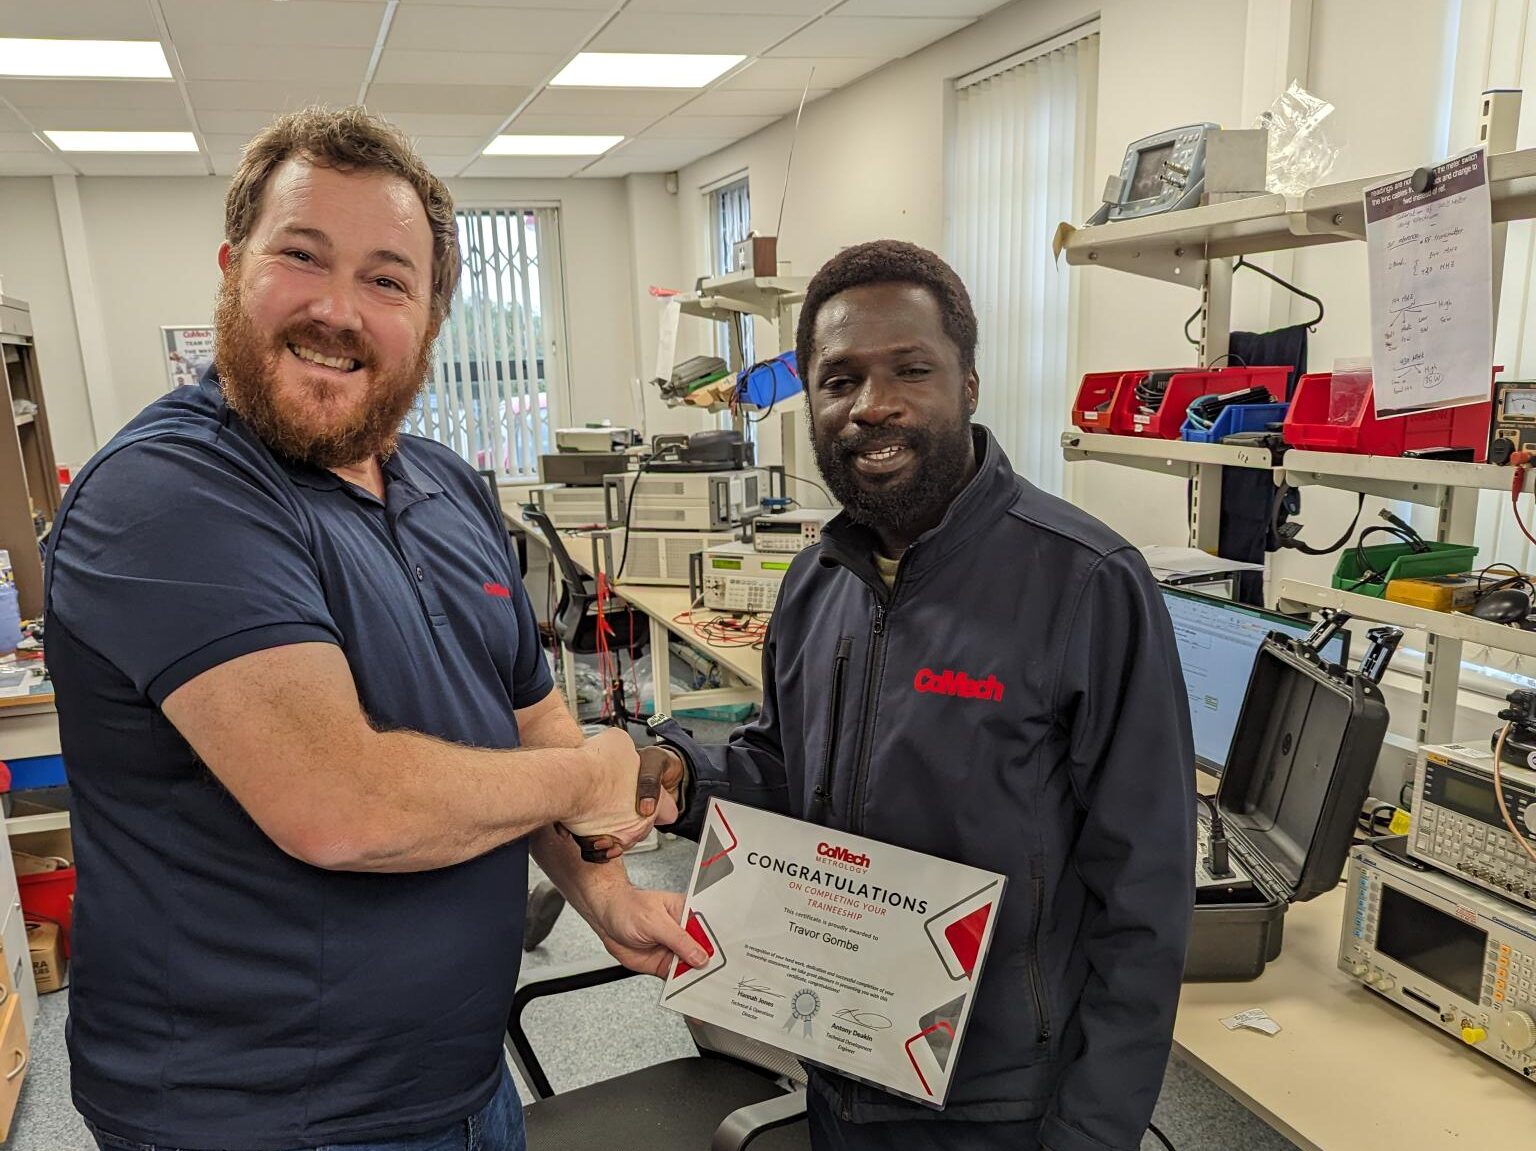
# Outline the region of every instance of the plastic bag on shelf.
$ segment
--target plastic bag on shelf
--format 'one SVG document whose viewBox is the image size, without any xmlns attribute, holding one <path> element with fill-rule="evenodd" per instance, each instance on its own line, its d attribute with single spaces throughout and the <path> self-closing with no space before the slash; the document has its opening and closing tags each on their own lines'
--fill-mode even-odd
<svg viewBox="0 0 1536 1151">
<path fill-rule="evenodd" d="M 1285 91 L 1255 122 L 1255 126 L 1268 130 L 1266 186 L 1269 191 L 1297 197 L 1322 182 L 1333 169 L 1343 149 L 1330 141 L 1323 123 L 1335 110 L 1332 104 L 1310 93 L 1293 80 Z"/>
<path fill-rule="evenodd" d="M 1349 425 L 1358 422 L 1360 413 L 1371 390 L 1372 383 L 1371 364 L 1370 359 L 1341 359 L 1335 361 L 1330 384 L 1328 424 Z"/>
</svg>

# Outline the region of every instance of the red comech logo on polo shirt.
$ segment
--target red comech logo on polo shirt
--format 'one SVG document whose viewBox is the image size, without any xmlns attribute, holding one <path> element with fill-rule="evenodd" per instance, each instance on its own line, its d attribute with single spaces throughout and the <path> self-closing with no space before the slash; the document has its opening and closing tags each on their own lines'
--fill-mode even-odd
<svg viewBox="0 0 1536 1151">
<path fill-rule="evenodd" d="M 984 680 L 976 680 L 965 673 L 947 669 L 940 673 L 926 667 L 919 670 L 914 677 L 914 688 L 919 693 L 947 695 L 963 698 L 1001 701 L 1004 691 L 1004 684 L 991 674 Z"/>
<path fill-rule="evenodd" d="M 499 583 L 491 582 L 484 582 L 483 587 L 484 591 L 490 595 L 502 598 L 510 598 L 511 593 L 509 588 Z"/>
</svg>

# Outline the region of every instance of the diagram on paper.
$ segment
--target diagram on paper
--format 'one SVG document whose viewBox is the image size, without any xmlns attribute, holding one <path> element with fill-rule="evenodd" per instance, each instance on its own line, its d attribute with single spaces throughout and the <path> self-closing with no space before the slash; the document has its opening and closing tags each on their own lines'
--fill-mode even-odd
<svg viewBox="0 0 1536 1151">
<path fill-rule="evenodd" d="M 1365 189 L 1373 343 L 1372 368 L 1377 416 L 1390 416 L 1487 399 L 1491 374 L 1491 238 L 1488 190 L 1483 152 L 1476 150 L 1434 168 L 1428 190 L 1416 193 L 1408 176 Z"/>
</svg>

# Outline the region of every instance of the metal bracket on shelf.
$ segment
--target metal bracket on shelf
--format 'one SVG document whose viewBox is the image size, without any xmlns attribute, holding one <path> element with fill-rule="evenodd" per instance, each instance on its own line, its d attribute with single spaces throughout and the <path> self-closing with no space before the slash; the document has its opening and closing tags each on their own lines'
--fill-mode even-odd
<svg viewBox="0 0 1536 1151">
<path fill-rule="evenodd" d="M 1202 464 L 1194 467 L 1190 485 L 1189 545 L 1215 555 L 1219 547 L 1220 507 L 1223 473 L 1222 466 L 1214 464 Z"/>
<path fill-rule="evenodd" d="M 1201 289 L 1201 319 L 1200 356 L 1202 365 L 1209 366 L 1228 355 L 1230 343 L 1231 311 L 1232 259 L 1210 259 L 1205 262 L 1205 272 Z"/>
</svg>

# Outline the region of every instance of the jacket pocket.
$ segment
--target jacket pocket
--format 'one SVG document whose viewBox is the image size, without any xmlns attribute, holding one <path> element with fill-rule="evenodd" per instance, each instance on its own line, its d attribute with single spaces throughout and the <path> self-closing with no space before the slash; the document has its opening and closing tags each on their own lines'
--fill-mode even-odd
<svg viewBox="0 0 1536 1151">
<path fill-rule="evenodd" d="M 844 635 L 839 637 L 835 650 L 827 716 L 827 727 L 819 775 L 813 791 L 810 807 L 810 821 L 821 823 L 830 805 L 841 723 L 846 672 L 852 649 L 852 636 Z"/>
</svg>

